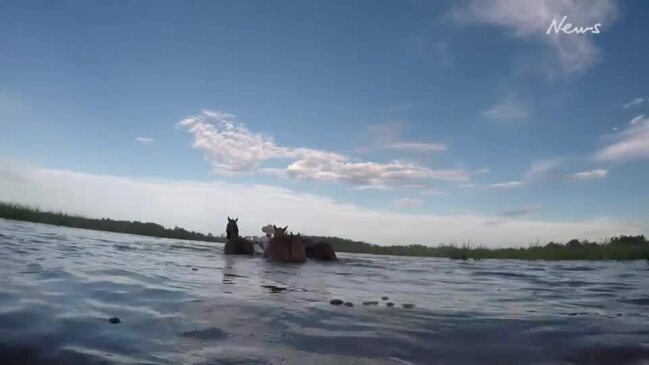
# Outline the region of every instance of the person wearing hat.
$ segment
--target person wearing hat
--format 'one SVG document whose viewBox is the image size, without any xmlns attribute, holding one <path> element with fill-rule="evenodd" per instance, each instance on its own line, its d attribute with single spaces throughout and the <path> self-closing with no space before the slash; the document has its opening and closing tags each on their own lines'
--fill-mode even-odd
<svg viewBox="0 0 649 365">
<path fill-rule="evenodd" d="M 261 247 L 263 254 L 263 256 L 266 256 L 268 246 L 274 232 L 274 231 L 273 225 L 269 225 L 271 224 L 265 226 L 261 229 L 264 234 L 265 232 L 265 236 L 263 236 L 259 239 L 258 239 L 256 243 Z"/>
</svg>

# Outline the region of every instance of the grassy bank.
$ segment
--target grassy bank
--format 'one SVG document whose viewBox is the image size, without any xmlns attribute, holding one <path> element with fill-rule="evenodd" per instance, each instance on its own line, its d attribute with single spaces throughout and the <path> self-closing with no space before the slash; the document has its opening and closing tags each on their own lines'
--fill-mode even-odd
<svg viewBox="0 0 649 365">
<path fill-rule="evenodd" d="M 596 243 L 574 239 L 564 244 L 551 242 L 544 245 L 538 244 L 522 248 L 504 248 L 492 249 L 470 244 L 458 245 L 443 245 L 434 247 L 419 245 L 403 245 L 383 246 L 334 237 L 311 236 L 312 239 L 329 242 L 337 252 L 363 253 L 385 255 L 432 257 L 443 257 L 455 259 L 512 259 L 535 260 L 624 260 L 649 259 L 649 243 L 643 235 L 638 236 L 624 236 L 614 237 L 604 242 Z M 110 219 L 94 219 L 77 216 L 73 216 L 58 212 L 48 212 L 20 204 L 0 202 L 0 218 L 4 218 L 63 226 L 168 238 L 217 242 L 223 242 L 223 237 L 202 234 L 177 227 L 169 229 L 158 224 L 126 221 L 118 221 Z"/>
</svg>

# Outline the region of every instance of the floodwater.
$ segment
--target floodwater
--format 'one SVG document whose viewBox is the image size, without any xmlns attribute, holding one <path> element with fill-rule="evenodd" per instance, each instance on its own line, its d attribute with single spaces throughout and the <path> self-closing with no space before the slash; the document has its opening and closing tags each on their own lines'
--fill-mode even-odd
<svg viewBox="0 0 649 365">
<path fill-rule="evenodd" d="M 622 262 L 535 262 L 494 260 L 474 261 L 342 254 L 336 263 L 274 264 L 257 257 L 223 257 L 221 244 L 154 238 L 0 220 L 0 364 L 448 364 L 649 364 L 649 265 L 648 261 Z M 332 298 L 352 302 L 352 307 L 330 305 Z M 120 318 L 120 323 L 110 323 L 112 317 Z M 403 304 L 413 304 L 415 308 L 403 308 Z"/>
</svg>

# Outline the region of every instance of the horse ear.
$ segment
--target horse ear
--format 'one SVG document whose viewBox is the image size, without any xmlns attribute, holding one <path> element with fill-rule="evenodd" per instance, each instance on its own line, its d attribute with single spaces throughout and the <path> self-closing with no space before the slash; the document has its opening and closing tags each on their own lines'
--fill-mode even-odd
<svg viewBox="0 0 649 365">
<path fill-rule="evenodd" d="M 235 224 L 237 221 L 238 223 L 238 216 L 236 219 L 234 219 Z"/>
<path fill-rule="evenodd" d="M 288 225 L 284 227 L 283 230 L 286 231 L 288 227 Z"/>
<path fill-rule="evenodd" d="M 276 231 L 277 229 L 276 225 L 273 225 L 273 227 Z"/>
<path fill-rule="evenodd" d="M 228 221 L 231 221 L 231 219 L 228 215 L 227 219 L 228 217 Z"/>
</svg>

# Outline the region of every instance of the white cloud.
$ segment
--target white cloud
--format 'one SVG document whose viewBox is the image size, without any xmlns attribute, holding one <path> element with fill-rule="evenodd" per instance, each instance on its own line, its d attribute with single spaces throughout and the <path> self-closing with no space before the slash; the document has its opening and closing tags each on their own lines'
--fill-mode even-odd
<svg viewBox="0 0 649 365">
<path fill-rule="evenodd" d="M 637 107 L 642 105 L 643 103 L 648 102 L 649 102 L 647 99 L 638 97 L 630 101 L 623 106 L 624 109 L 628 109 Z"/>
<path fill-rule="evenodd" d="M 597 0 L 589 1 L 567 0 L 495 0 L 489 1 L 471 0 L 455 10 L 453 14 L 456 21 L 463 23 L 480 23 L 498 26 L 509 30 L 513 36 L 523 39 L 535 39 L 553 48 L 564 72 L 568 73 L 587 69 L 599 60 L 599 51 L 590 34 L 577 35 L 573 34 L 554 33 L 546 34 L 553 20 L 560 22 L 563 17 L 567 16 L 567 21 L 578 27 L 592 26 L 597 23 L 601 23 L 600 31 L 605 31 L 612 26 L 617 14 L 617 6 L 615 0 Z"/>
<path fill-rule="evenodd" d="M 358 147 L 354 150 L 358 152 L 367 152 L 376 149 L 383 149 L 404 152 L 425 153 L 439 151 L 444 151 L 448 149 L 447 145 L 443 143 L 430 143 L 406 141 L 401 138 L 401 134 L 406 127 L 406 123 L 402 121 L 396 121 L 384 124 L 372 125 L 368 127 L 371 144 L 368 146 Z"/>
<path fill-rule="evenodd" d="M 533 161 L 530 168 L 524 173 L 523 180 L 530 180 L 538 178 L 543 176 L 547 174 L 561 164 L 562 160 L 557 158 L 553 159 L 545 159 L 541 160 Z"/>
<path fill-rule="evenodd" d="M 357 191 L 372 190 L 381 190 L 385 191 L 388 190 L 392 190 L 392 188 L 388 186 L 382 185 L 362 185 L 360 186 L 356 186 L 348 188 L 347 190 Z"/>
<path fill-rule="evenodd" d="M 644 117 L 642 118 L 633 120 L 627 127 L 613 136 L 613 142 L 607 146 L 595 153 L 594 158 L 600 161 L 622 161 L 638 159 L 649 159 L 649 118 Z"/>
<path fill-rule="evenodd" d="M 572 174 L 566 175 L 567 178 L 575 180 L 587 180 L 601 178 L 606 177 L 608 173 L 608 171 L 604 169 L 592 169 L 594 170 L 579 172 Z"/>
<path fill-rule="evenodd" d="M 398 142 L 383 146 L 384 149 L 387 149 L 401 151 L 406 151 L 422 153 L 428 152 L 439 151 L 444 151 L 447 149 L 447 145 L 443 144 L 424 143 L 410 142 Z"/>
<path fill-rule="evenodd" d="M 507 189 L 516 188 L 520 187 L 524 185 L 524 183 L 520 181 L 510 181 L 509 182 L 490 184 L 489 187 L 499 189 Z"/>
<path fill-rule="evenodd" d="M 384 163 L 351 161 L 346 156 L 337 153 L 306 148 L 281 147 L 269 136 L 252 132 L 236 120 L 234 115 L 208 110 L 179 122 L 178 126 L 186 129 L 194 138 L 193 147 L 204 152 L 205 157 L 212 165 L 215 174 L 228 175 L 250 172 L 266 173 L 276 176 L 283 176 L 294 179 L 303 179 L 333 182 L 343 182 L 363 186 L 389 186 L 396 187 L 428 180 L 459 181 L 468 181 L 471 175 L 462 169 L 432 169 L 415 164 L 398 161 Z M 292 161 L 284 169 L 260 167 L 264 161 L 283 159 Z"/>
<path fill-rule="evenodd" d="M 141 143 L 144 144 L 149 145 L 147 144 L 151 144 L 155 141 L 151 138 L 145 137 L 138 137 L 137 136 L 136 141 Z"/>
<path fill-rule="evenodd" d="M 394 201 L 393 204 L 398 208 L 404 209 L 415 208 L 421 207 L 423 205 L 423 201 L 419 199 L 403 198 Z"/>
<path fill-rule="evenodd" d="M 645 116 L 646 115 L 642 114 L 635 117 L 631 120 L 629 124 L 631 125 L 635 125 L 642 121 L 644 118 L 645 120 Z"/>
<path fill-rule="evenodd" d="M 496 120 L 511 121 L 518 121 L 524 119 L 530 118 L 530 113 L 527 109 L 526 106 L 521 103 L 509 98 L 505 98 L 500 102 L 484 111 L 483 111 L 482 115 L 487 118 Z"/>
<path fill-rule="evenodd" d="M 0 162 L 0 199 L 38 205 L 44 209 L 62 211 L 96 217 L 157 222 L 169 227 L 177 225 L 188 229 L 217 234 L 224 233 L 227 215 L 239 217 L 240 228 L 243 235 L 259 235 L 261 226 L 270 223 L 286 225 L 295 232 L 344 237 L 382 244 L 397 243 L 418 243 L 431 245 L 469 240 L 488 245 L 525 245 L 537 239 L 563 241 L 573 238 L 596 240 L 613 235 L 647 233 L 647 227 L 605 218 L 571 222 L 563 220 L 551 221 L 514 220 L 495 226 L 484 224 L 498 217 L 472 214 L 454 215 L 410 214 L 370 210 L 324 197 L 301 193 L 282 188 L 263 185 L 245 185 L 220 182 L 204 182 L 133 178 L 91 174 L 37 167 L 27 167 L 18 163 Z"/>
<path fill-rule="evenodd" d="M 394 187 L 385 185 L 362 185 L 350 187 L 346 190 L 356 191 L 371 190 L 380 190 L 385 191 L 390 190 L 394 190 Z M 427 189 L 426 185 L 420 184 L 405 184 L 399 186 L 399 188 L 408 189 L 424 190 Z"/>
</svg>

